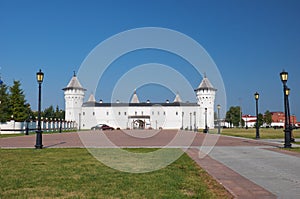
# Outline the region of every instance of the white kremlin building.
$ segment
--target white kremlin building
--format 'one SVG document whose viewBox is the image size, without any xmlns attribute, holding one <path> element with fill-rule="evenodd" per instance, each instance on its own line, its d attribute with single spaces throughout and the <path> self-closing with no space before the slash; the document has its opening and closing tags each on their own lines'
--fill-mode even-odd
<svg viewBox="0 0 300 199">
<path fill-rule="evenodd" d="M 84 103 L 84 98 L 86 89 L 81 85 L 75 74 L 74 75 L 65 89 L 64 87 L 65 109 L 65 120 L 70 121 L 75 121 L 79 129 L 89 129 L 98 124 L 106 124 L 115 128 L 126 129 L 184 129 L 189 130 L 204 129 L 206 124 L 209 129 L 214 128 L 214 105 L 216 90 L 209 81 L 207 77 L 204 77 L 198 88 L 194 90 L 197 98 L 197 103 L 182 102 L 181 98 L 178 93 L 173 101 L 166 100 L 164 103 L 153 103 L 149 100 L 141 103 L 135 90 L 130 102 L 131 103 L 123 103 L 118 101 L 114 103 L 106 103 L 101 100 L 96 102 L 94 95 L 90 95 L 88 101 Z"/>
</svg>

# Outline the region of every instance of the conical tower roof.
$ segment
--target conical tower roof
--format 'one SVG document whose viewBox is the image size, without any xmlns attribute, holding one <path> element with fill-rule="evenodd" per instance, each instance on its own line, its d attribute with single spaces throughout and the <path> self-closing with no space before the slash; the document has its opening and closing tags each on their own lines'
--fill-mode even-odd
<svg viewBox="0 0 300 199">
<path fill-rule="evenodd" d="M 96 102 L 95 98 L 93 94 L 92 93 L 89 97 L 88 102 Z"/>
<path fill-rule="evenodd" d="M 174 102 L 182 102 L 181 98 L 178 92 L 175 97 Z"/>
<path fill-rule="evenodd" d="M 217 89 L 216 90 L 205 75 L 202 81 L 198 87 L 199 88 L 195 89 L 195 91 L 200 90 L 212 90 L 216 91 Z"/>
<path fill-rule="evenodd" d="M 63 90 L 75 89 L 84 90 L 84 91 L 87 90 L 83 88 L 78 79 L 76 76 L 75 71 L 74 74 L 67 86 L 68 87 L 63 88 Z"/>
<path fill-rule="evenodd" d="M 140 103 L 138 97 L 136 93 L 136 90 L 135 90 L 131 100 L 131 103 Z"/>
</svg>

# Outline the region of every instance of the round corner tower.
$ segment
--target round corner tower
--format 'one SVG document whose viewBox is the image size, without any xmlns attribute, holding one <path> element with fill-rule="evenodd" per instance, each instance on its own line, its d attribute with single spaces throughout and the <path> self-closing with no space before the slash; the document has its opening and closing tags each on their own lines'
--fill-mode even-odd
<svg viewBox="0 0 300 199">
<path fill-rule="evenodd" d="M 86 89 L 83 88 L 77 78 L 75 74 L 75 72 L 67 87 L 66 87 L 61 90 L 64 90 L 65 108 L 65 120 L 70 121 L 75 121 L 77 125 L 81 125 L 80 124 L 81 111 L 85 93 Z"/>
<path fill-rule="evenodd" d="M 214 88 L 206 76 L 204 76 L 204 77 L 197 89 L 195 89 L 196 94 L 197 98 L 197 103 L 199 104 L 200 108 L 200 112 L 201 116 L 200 125 L 199 127 L 204 129 L 205 127 L 205 122 L 207 125 L 207 127 L 211 129 L 214 128 L 214 107 L 215 97 L 217 89 Z"/>
</svg>

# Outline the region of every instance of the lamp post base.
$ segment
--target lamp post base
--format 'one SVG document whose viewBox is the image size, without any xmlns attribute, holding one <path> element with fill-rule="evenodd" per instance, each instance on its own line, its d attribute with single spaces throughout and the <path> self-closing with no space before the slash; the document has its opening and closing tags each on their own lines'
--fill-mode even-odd
<svg viewBox="0 0 300 199">
<path fill-rule="evenodd" d="M 36 131 L 36 143 L 35 148 L 38 149 L 42 149 L 43 148 L 42 141 L 42 131 Z"/>
<path fill-rule="evenodd" d="M 284 148 L 291 148 L 292 147 L 291 142 L 291 131 L 287 129 L 285 131 L 284 129 L 285 137 Z"/>
</svg>

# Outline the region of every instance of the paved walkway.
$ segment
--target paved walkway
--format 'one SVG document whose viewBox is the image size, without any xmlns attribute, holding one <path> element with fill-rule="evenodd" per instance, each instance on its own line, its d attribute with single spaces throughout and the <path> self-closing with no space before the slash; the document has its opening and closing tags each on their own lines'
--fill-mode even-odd
<svg viewBox="0 0 300 199">
<path fill-rule="evenodd" d="M 263 141 L 222 136 L 188 132 L 183 131 L 178 134 L 177 131 L 128 131 L 124 132 L 120 131 L 104 132 L 96 131 L 92 132 L 69 133 L 55 134 L 43 134 L 43 143 L 45 148 L 72 147 L 163 147 L 188 148 L 187 153 L 193 159 L 237 198 L 300 198 L 300 157 L 299 153 L 284 151 L 277 148 L 283 145 L 280 142 L 271 140 Z M 34 148 L 35 140 L 35 135 L 5 138 L 0 139 L 0 148 Z"/>
</svg>

